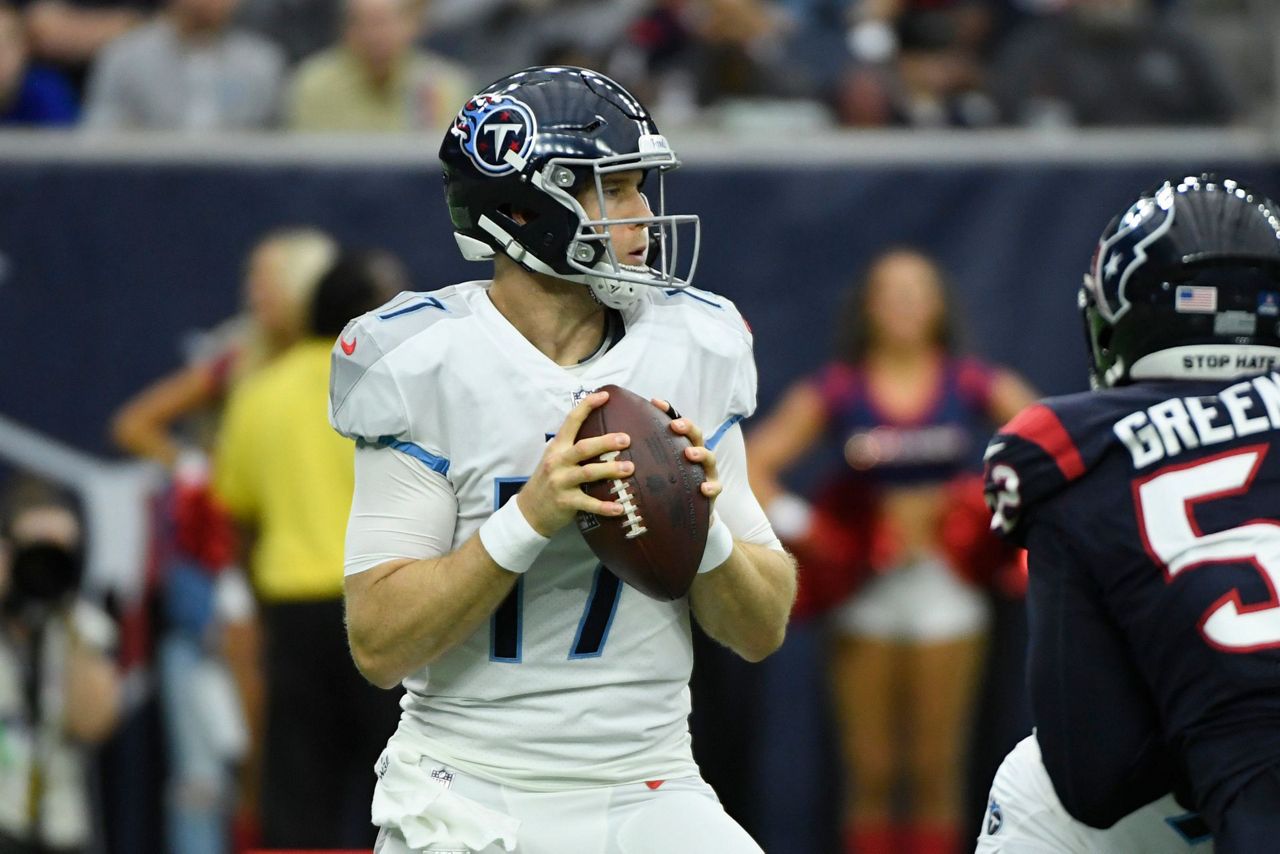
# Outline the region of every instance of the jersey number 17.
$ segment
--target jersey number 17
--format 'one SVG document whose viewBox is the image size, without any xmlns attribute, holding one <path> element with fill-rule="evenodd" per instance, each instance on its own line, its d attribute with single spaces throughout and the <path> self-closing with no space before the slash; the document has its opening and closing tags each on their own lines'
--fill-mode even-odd
<svg viewBox="0 0 1280 854">
<path fill-rule="evenodd" d="M 568 654 L 569 659 L 595 658 L 602 655 L 621 592 L 622 582 L 602 564 L 597 566 L 589 596 Z M 518 663 L 522 660 L 522 651 L 524 580 L 523 575 L 490 618 L 490 659 L 497 662 Z M 495 511 L 518 493 L 528 478 L 500 478 L 496 480 Z"/>
</svg>

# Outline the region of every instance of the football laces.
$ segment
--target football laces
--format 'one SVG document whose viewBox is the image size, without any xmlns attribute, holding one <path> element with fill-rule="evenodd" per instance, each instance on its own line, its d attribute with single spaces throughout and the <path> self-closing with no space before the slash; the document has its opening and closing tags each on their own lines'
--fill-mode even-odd
<svg viewBox="0 0 1280 854">
<path fill-rule="evenodd" d="M 635 503 L 634 497 L 625 479 L 612 479 L 610 490 L 624 510 L 623 524 L 626 529 L 625 538 L 633 539 L 647 532 L 647 528 L 643 524 L 643 518 L 640 514 Z M 601 456 L 602 461 L 611 462 L 619 456 L 620 451 L 611 451 Z"/>
</svg>

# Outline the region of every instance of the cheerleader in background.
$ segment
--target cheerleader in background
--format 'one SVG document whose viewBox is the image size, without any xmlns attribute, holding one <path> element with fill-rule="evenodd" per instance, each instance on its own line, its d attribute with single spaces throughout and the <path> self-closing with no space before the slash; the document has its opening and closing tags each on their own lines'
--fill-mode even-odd
<svg viewBox="0 0 1280 854">
<path fill-rule="evenodd" d="M 264 689 L 260 667 L 260 636 L 253 595 L 239 565 L 234 523 L 210 496 L 208 456 L 222 404 L 233 385 L 265 366 L 304 336 L 307 310 L 315 286 L 337 257 L 337 246 L 326 234 L 306 227 L 269 232 L 252 250 L 245 270 L 243 311 L 201 336 L 186 365 L 146 387 L 119 409 L 111 425 L 114 439 L 123 450 L 168 466 L 172 480 L 158 517 L 163 629 L 157 654 L 170 774 L 166 787 L 166 836 L 171 854 L 220 854 L 249 847 L 256 835 Z M 232 815 L 237 829 L 232 842 Z"/>
<path fill-rule="evenodd" d="M 830 668 L 846 776 L 845 833 L 847 851 L 862 854 L 952 854 L 970 834 L 960 800 L 964 750 L 989 617 L 978 576 L 1011 558 L 987 532 L 979 476 L 982 450 L 991 431 L 1036 399 L 1028 386 L 1013 373 L 958 353 L 943 274 L 935 262 L 916 250 L 895 247 L 873 259 L 862 285 L 852 293 L 841 321 L 838 355 L 817 373 L 794 384 L 747 438 L 752 485 L 779 533 L 801 560 L 799 614 L 827 611 L 833 632 Z M 781 479 L 792 466 L 825 443 L 833 443 L 845 461 L 826 480 L 812 506 L 784 489 Z"/>
</svg>

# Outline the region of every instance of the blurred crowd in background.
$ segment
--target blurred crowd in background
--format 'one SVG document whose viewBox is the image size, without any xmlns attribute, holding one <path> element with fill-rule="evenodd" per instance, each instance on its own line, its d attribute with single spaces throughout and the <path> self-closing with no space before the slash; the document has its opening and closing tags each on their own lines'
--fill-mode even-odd
<svg viewBox="0 0 1280 854">
<path fill-rule="evenodd" d="M 1153 125 L 1217 125 L 1269 121 L 1274 79 L 1273 8 L 1264 0 L 0 0 L 0 126 L 199 131 L 282 129 L 317 132 L 440 131 L 475 89 L 514 69 L 535 64 L 571 64 L 601 69 L 634 90 L 665 127 L 712 124 L 731 129 L 799 131 L 830 127 L 1082 127 Z"/>
<path fill-rule="evenodd" d="M 62 854 L 103 851 L 120 816 L 106 806 L 120 769 L 97 776 L 94 751 L 140 702 L 124 703 L 116 621 L 126 624 L 124 643 L 142 648 L 160 712 L 153 735 L 165 745 L 158 765 L 145 770 L 159 782 L 163 842 L 146 848 L 180 854 L 224 854 L 256 846 L 368 848 L 374 840 L 368 813 L 370 769 L 399 716 L 398 693 L 378 690 L 363 680 L 348 657 L 342 611 L 342 554 L 354 474 L 353 444 L 331 430 L 326 417 L 330 349 L 347 322 L 411 287 L 399 259 L 382 249 L 345 249 L 319 229 L 294 227 L 266 233 L 244 261 L 243 310 L 201 336 L 185 364 L 141 389 L 113 417 L 112 435 L 120 450 L 162 466 L 168 475 L 152 497 L 143 622 L 116 598 L 104 613 L 100 597 L 80 589 L 86 566 L 81 507 L 75 496 L 19 468 L 0 482 L 0 854 Z M 137 842 L 111 850 L 138 851 Z"/>
<path fill-rule="evenodd" d="M 464 101 L 486 82 L 528 64 L 596 67 L 618 78 L 651 107 L 661 126 L 795 134 L 837 127 L 1026 128 L 1259 125 L 1273 121 L 1276 11 L 1269 0 L 0 0 L 0 127 L 176 131 L 421 132 L 431 148 Z M 369 845 L 370 768 L 396 713 L 395 694 L 373 695 L 346 658 L 340 599 L 341 533 L 351 480 L 319 478 L 321 456 L 349 475 L 351 448 L 324 423 L 328 349 L 343 320 L 412 285 L 394 256 L 345 248 L 310 227 L 266 233 L 244 263 L 243 312 L 202 335 L 187 364 L 121 403 L 112 428 L 118 450 L 167 468 L 167 487 L 155 501 L 147 602 L 156 632 L 141 655 L 154 673 L 163 735 L 163 847 L 174 854 L 219 854 L 261 842 L 276 846 Z M 964 851 L 973 833 L 958 760 L 985 718 L 1025 721 L 1017 672 L 1005 675 L 1004 712 L 976 709 L 979 678 L 996 653 L 1021 654 L 1019 568 L 1009 555 L 982 552 L 983 511 L 963 489 L 984 436 L 1034 395 L 1010 371 L 976 363 L 953 346 L 945 270 L 925 254 L 900 246 L 869 269 L 837 331 L 861 336 L 857 346 L 797 383 L 779 411 L 747 435 L 758 466 L 752 477 L 780 533 L 801 553 L 808 592 L 796 617 L 830 624 L 829 679 L 841 780 L 828 851 Z M 48 486 L 14 478 L 0 501 L 0 852 L 109 850 L 110 794 L 93 774 L 92 747 L 111 737 L 129 693 L 113 668 L 118 627 L 76 595 L 84 557 L 75 501 Z M 694 688 L 704 727 L 750 726 L 714 650 L 702 657 Z M 703 738 L 699 760 L 733 813 L 745 777 L 735 739 Z M 781 488 L 784 470 L 826 444 L 841 458 L 812 508 Z M 273 405 L 316 412 L 291 446 L 308 454 L 305 466 L 259 447 Z M 953 622 L 940 626 L 909 606 L 920 599 L 951 601 Z M 858 562 L 820 576 L 822 536 Z M 878 310 L 872 287 L 887 276 L 908 303 Z M 322 772 L 313 745 L 345 743 Z M 367 745 L 341 736 L 355 729 L 372 734 Z M 823 518 L 833 501 L 845 520 Z"/>
</svg>

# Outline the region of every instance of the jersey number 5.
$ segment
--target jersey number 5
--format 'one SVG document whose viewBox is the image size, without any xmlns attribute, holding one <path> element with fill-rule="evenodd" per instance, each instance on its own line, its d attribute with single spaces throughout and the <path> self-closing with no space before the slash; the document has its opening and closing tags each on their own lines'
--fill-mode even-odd
<svg viewBox="0 0 1280 854">
<path fill-rule="evenodd" d="M 590 594 L 568 655 L 569 659 L 595 658 L 601 656 L 621 593 L 622 582 L 602 564 L 596 569 Z M 497 662 L 518 663 L 522 660 L 522 652 L 524 580 L 523 575 L 490 618 L 490 659 Z M 495 509 L 502 506 L 518 492 L 528 478 L 500 478 L 496 480 Z"/>
<path fill-rule="evenodd" d="M 1198 626 L 1208 644 L 1226 652 L 1247 652 L 1280 646 L 1280 523 L 1255 519 L 1240 526 L 1208 534 L 1201 532 L 1193 514 L 1197 503 L 1246 494 L 1267 452 L 1267 445 L 1257 445 L 1220 454 L 1190 464 L 1167 467 L 1133 485 L 1141 533 L 1147 551 L 1164 569 L 1170 582 L 1181 573 L 1210 564 L 1247 563 L 1257 568 L 1271 593 L 1268 601 L 1244 606 L 1237 588 L 1230 589 L 1206 610 Z"/>
</svg>

